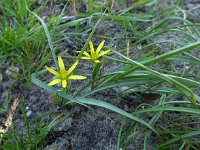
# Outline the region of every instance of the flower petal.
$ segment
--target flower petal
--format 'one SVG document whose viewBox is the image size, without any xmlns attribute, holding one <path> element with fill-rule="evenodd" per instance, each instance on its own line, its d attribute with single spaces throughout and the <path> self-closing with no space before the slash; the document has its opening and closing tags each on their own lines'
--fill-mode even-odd
<svg viewBox="0 0 200 150">
<path fill-rule="evenodd" d="M 79 80 L 86 79 L 88 77 L 77 75 L 72 75 L 68 77 L 68 80 L 72 79 L 70 80 L 77 80 L 75 79 Z"/>
<path fill-rule="evenodd" d="M 98 58 L 104 55 L 105 55 L 111 51 L 109 50 L 108 50 L 101 52 L 98 56 Z"/>
<path fill-rule="evenodd" d="M 52 81 L 47 85 L 51 86 L 57 84 L 61 82 L 61 80 L 62 79 L 58 78 Z"/>
<path fill-rule="evenodd" d="M 84 52 L 83 54 L 88 57 L 91 57 L 90 54 L 85 51 Z"/>
<path fill-rule="evenodd" d="M 98 60 L 94 60 L 95 63 L 100 63 L 100 61 Z"/>
<path fill-rule="evenodd" d="M 90 48 L 91 54 L 92 57 L 94 54 L 94 47 L 92 41 L 89 41 Z"/>
<path fill-rule="evenodd" d="M 81 57 L 81 59 L 91 60 L 90 59 L 92 58 L 86 57 Z"/>
<path fill-rule="evenodd" d="M 65 88 L 66 88 L 67 84 L 67 81 L 66 80 L 62 80 L 62 87 Z"/>
<path fill-rule="evenodd" d="M 97 48 L 96 52 L 98 55 L 104 45 L 105 40 L 103 40 L 99 45 Z"/>
<path fill-rule="evenodd" d="M 76 61 L 67 72 L 67 76 L 68 75 L 75 69 L 78 64 L 78 61 Z"/>
<path fill-rule="evenodd" d="M 59 77 L 60 77 L 60 73 L 59 73 L 51 68 L 47 67 L 48 66 L 45 66 L 46 70 L 47 70 L 51 73 Z"/>
<path fill-rule="evenodd" d="M 65 71 L 65 67 L 62 59 L 61 56 L 58 56 L 58 62 L 60 70 L 61 73 L 65 73 L 66 69 Z"/>
</svg>

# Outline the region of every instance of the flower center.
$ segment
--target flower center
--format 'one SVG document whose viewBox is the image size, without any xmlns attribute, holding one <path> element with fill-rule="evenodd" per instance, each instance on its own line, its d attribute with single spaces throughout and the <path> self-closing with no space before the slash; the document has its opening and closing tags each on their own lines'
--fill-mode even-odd
<svg viewBox="0 0 200 150">
<path fill-rule="evenodd" d="M 92 60 L 96 60 L 98 58 L 98 54 L 96 53 L 95 52 L 92 56 Z"/>
<path fill-rule="evenodd" d="M 65 72 L 66 73 L 61 73 L 60 76 L 61 80 L 66 80 L 68 78 L 68 74 Z"/>
</svg>

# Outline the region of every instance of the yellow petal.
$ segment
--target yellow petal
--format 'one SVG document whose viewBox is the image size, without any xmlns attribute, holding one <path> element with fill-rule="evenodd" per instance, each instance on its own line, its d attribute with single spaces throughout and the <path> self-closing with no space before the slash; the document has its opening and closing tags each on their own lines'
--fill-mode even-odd
<svg viewBox="0 0 200 150">
<path fill-rule="evenodd" d="M 61 73 L 65 73 L 65 67 L 62 59 L 59 55 L 58 57 L 58 62 L 60 70 Z"/>
<path fill-rule="evenodd" d="M 67 84 L 67 81 L 66 80 L 62 80 L 62 87 L 65 88 L 66 88 Z"/>
<path fill-rule="evenodd" d="M 98 60 L 94 60 L 95 63 L 100 63 L 100 61 Z"/>
<path fill-rule="evenodd" d="M 67 72 L 67 76 L 68 75 L 75 69 L 78 64 L 78 61 L 76 61 Z"/>
<path fill-rule="evenodd" d="M 91 60 L 90 59 L 92 58 L 86 57 L 81 57 L 81 59 Z"/>
<path fill-rule="evenodd" d="M 75 80 L 77 79 L 78 80 L 86 79 L 88 77 L 77 75 L 72 75 L 68 77 L 69 81 L 70 79 Z"/>
<path fill-rule="evenodd" d="M 104 55 L 105 55 L 111 51 L 109 50 L 105 50 L 107 51 L 101 52 L 98 56 L 98 58 Z"/>
<path fill-rule="evenodd" d="M 92 56 L 94 53 L 94 47 L 92 41 L 89 41 L 90 48 L 91 54 Z"/>
<path fill-rule="evenodd" d="M 51 68 L 47 67 L 48 66 L 45 66 L 46 70 L 47 70 L 51 73 L 59 77 L 60 77 L 60 73 L 59 73 Z"/>
<path fill-rule="evenodd" d="M 57 84 L 61 82 L 61 80 L 62 79 L 58 78 L 52 81 L 47 85 L 51 86 Z"/>
<path fill-rule="evenodd" d="M 84 52 L 83 54 L 88 57 L 91 57 L 90 54 L 85 51 Z"/>
<path fill-rule="evenodd" d="M 104 44 L 105 40 L 103 40 L 99 45 L 96 51 L 96 52 L 98 55 L 101 50 Z"/>
</svg>

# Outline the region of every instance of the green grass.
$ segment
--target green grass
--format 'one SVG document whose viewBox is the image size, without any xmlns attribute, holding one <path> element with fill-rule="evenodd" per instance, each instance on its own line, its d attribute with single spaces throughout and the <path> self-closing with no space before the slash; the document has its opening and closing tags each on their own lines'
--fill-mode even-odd
<svg viewBox="0 0 200 150">
<path fill-rule="evenodd" d="M 51 54 L 49 54 L 49 46 L 47 43 L 48 41 L 46 37 L 45 33 L 43 29 L 38 22 L 37 18 L 32 15 L 27 8 L 34 8 L 34 13 L 42 13 L 48 2 L 43 3 L 41 6 L 37 6 L 37 1 L 33 0 L 29 1 L 25 0 L 20 1 L 10 0 L 4 0 L 0 2 L 0 10 L 1 14 L 0 18 L 1 22 L 0 27 L 1 31 L 0 36 L 0 45 L 1 63 L 6 62 L 7 59 L 12 60 L 11 65 L 13 65 L 20 68 L 20 72 L 17 80 L 22 84 L 24 80 L 29 84 L 31 83 L 30 76 L 31 73 L 42 67 L 49 58 Z M 62 21 L 68 18 L 62 18 L 63 12 L 57 15 L 52 10 L 51 19 L 47 20 L 47 24 L 52 34 L 58 31 L 57 25 Z M 57 42 L 61 40 L 60 34 L 57 34 L 54 38 L 54 42 Z"/>
<path fill-rule="evenodd" d="M 45 46 L 44 44 L 46 41 L 45 36 L 41 33 L 37 32 L 33 32 L 37 25 L 36 24 L 36 20 L 31 17 L 26 9 L 27 1 L 22 1 L 18 2 L 11 0 L 8 1 L 1 1 L 0 10 L 2 13 L 0 20 L 1 18 L 1 23 L 0 27 L 2 32 L 1 31 L 0 38 L 0 46 L 1 52 L 3 59 L 11 58 L 13 63 L 19 65 L 22 70 L 22 75 L 25 77 L 35 66 L 34 64 L 38 63 L 37 59 L 42 56 L 45 50 Z M 29 6 L 32 6 L 34 4 L 34 0 L 29 3 Z"/>
<path fill-rule="evenodd" d="M 82 12 L 76 8 L 79 2 L 72 2 L 65 4 L 70 6 L 76 16 L 73 20 L 69 21 L 72 17 L 64 15 L 64 10 L 59 14 L 53 13 L 48 21 L 43 20 L 41 16 L 42 11 L 47 3 L 38 7 L 34 7 L 35 2 L 28 3 L 24 0 L 14 5 L 13 1 L 1 1 L 0 10 L 3 15 L 0 19 L 2 20 L 0 39 L 0 44 L 2 64 L 11 59 L 14 65 L 20 65 L 21 73 L 18 78 L 24 78 L 32 74 L 31 78 L 33 83 L 42 88 L 56 95 L 64 101 L 64 105 L 71 103 L 76 103 L 86 106 L 95 106 L 102 107 L 115 112 L 121 115 L 121 126 L 116 146 L 119 149 L 128 149 L 130 144 L 137 144 L 135 140 L 139 137 L 143 141 L 142 148 L 146 150 L 153 146 L 154 149 L 183 149 L 187 147 L 197 149 L 199 141 L 197 140 L 200 134 L 198 128 L 191 128 L 190 120 L 195 119 L 194 126 L 198 125 L 200 117 L 199 108 L 200 99 L 198 91 L 200 87 L 199 65 L 200 59 L 196 55 L 200 45 L 200 24 L 195 24 L 191 22 L 192 18 L 188 18 L 187 13 L 182 4 L 179 0 L 158 11 L 157 7 L 163 1 L 149 0 L 137 1 L 129 7 L 122 1 L 116 0 L 116 4 L 120 4 L 120 10 L 116 10 L 109 0 L 104 3 L 99 3 L 95 1 L 99 5 L 93 5 L 94 1 L 90 0 L 85 3 L 88 11 Z M 106 58 L 107 64 L 117 63 L 121 67 L 114 71 L 104 74 L 103 70 L 99 73 L 100 67 L 95 70 L 87 77 L 92 79 L 72 94 L 47 85 L 45 80 L 42 80 L 46 71 L 43 67 L 47 62 L 54 62 L 55 69 L 58 69 L 57 59 L 57 55 L 62 52 L 61 40 L 72 39 L 84 43 L 83 47 L 77 57 L 68 55 L 67 58 L 74 58 L 81 63 L 85 63 L 81 59 L 82 54 L 87 50 L 90 39 L 94 42 L 100 37 L 107 41 L 106 49 L 110 49 L 111 53 Z M 157 102 L 147 102 L 141 100 L 141 104 L 129 113 L 113 105 L 112 102 L 107 102 L 103 99 L 94 99 L 93 95 L 98 94 L 102 91 L 121 89 L 118 87 L 127 87 L 124 91 L 115 91 L 117 96 L 130 95 L 136 95 L 140 100 L 144 94 L 153 93 L 159 95 Z M 106 22 L 118 24 L 122 34 L 117 37 L 111 34 L 108 36 L 98 34 L 98 31 Z M 138 11 L 138 8 L 148 5 L 152 8 L 147 11 Z M 177 120 L 171 120 L 167 118 L 172 115 Z M 9 136 L 10 139 L 16 139 L 16 136 Z M 38 144 L 43 140 L 39 138 L 36 143 Z M 151 143 L 153 139 L 157 139 L 155 143 Z M 105 66 L 105 68 L 112 68 L 112 66 Z M 21 143 L 18 140 L 16 144 Z M 4 144 L 5 147 L 9 145 Z"/>
</svg>

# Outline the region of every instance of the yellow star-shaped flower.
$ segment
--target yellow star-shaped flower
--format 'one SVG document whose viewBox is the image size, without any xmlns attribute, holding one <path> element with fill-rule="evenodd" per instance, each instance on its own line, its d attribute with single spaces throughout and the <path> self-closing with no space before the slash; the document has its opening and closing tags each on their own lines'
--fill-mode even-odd
<svg viewBox="0 0 200 150">
<path fill-rule="evenodd" d="M 91 60 L 93 64 L 94 63 L 100 63 L 100 62 L 99 58 L 104 55 L 105 55 L 111 51 L 109 50 L 105 50 L 107 51 L 100 52 L 102 48 L 104 45 L 105 40 L 103 40 L 99 45 L 97 48 L 96 52 L 94 49 L 94 47 L 92 41 L 89 41 L 90 49 L 90 54 L 87 52 L 85 51 L 83 54 L 86 56 L 81 57 L 82 59 Z"/>
<path fill-rule="evenodd" d="M 60 72 L 58 72 L 54 70 L 53 69 L 46 66 L 45 67 L 48 71 L 58 77 L 59 78 L 57 78 L 49 83 L 48 85 L 51 86 L 57 84 L 61 82 L 62 83 L 62 87 L 65 88 L 67 87 L 67 80 L 74 80 L 79 79 L 77 80 L 86 79 L 86 77 L 84 76 L 74 75 L 70 75 L 74 69 L 75 69 L 78 64 L 78 61 L 75 62 L 67 72 L 66 70 L 62 59 L 59 55 L 58 57 L 58 63 Z"/>
</svg>

